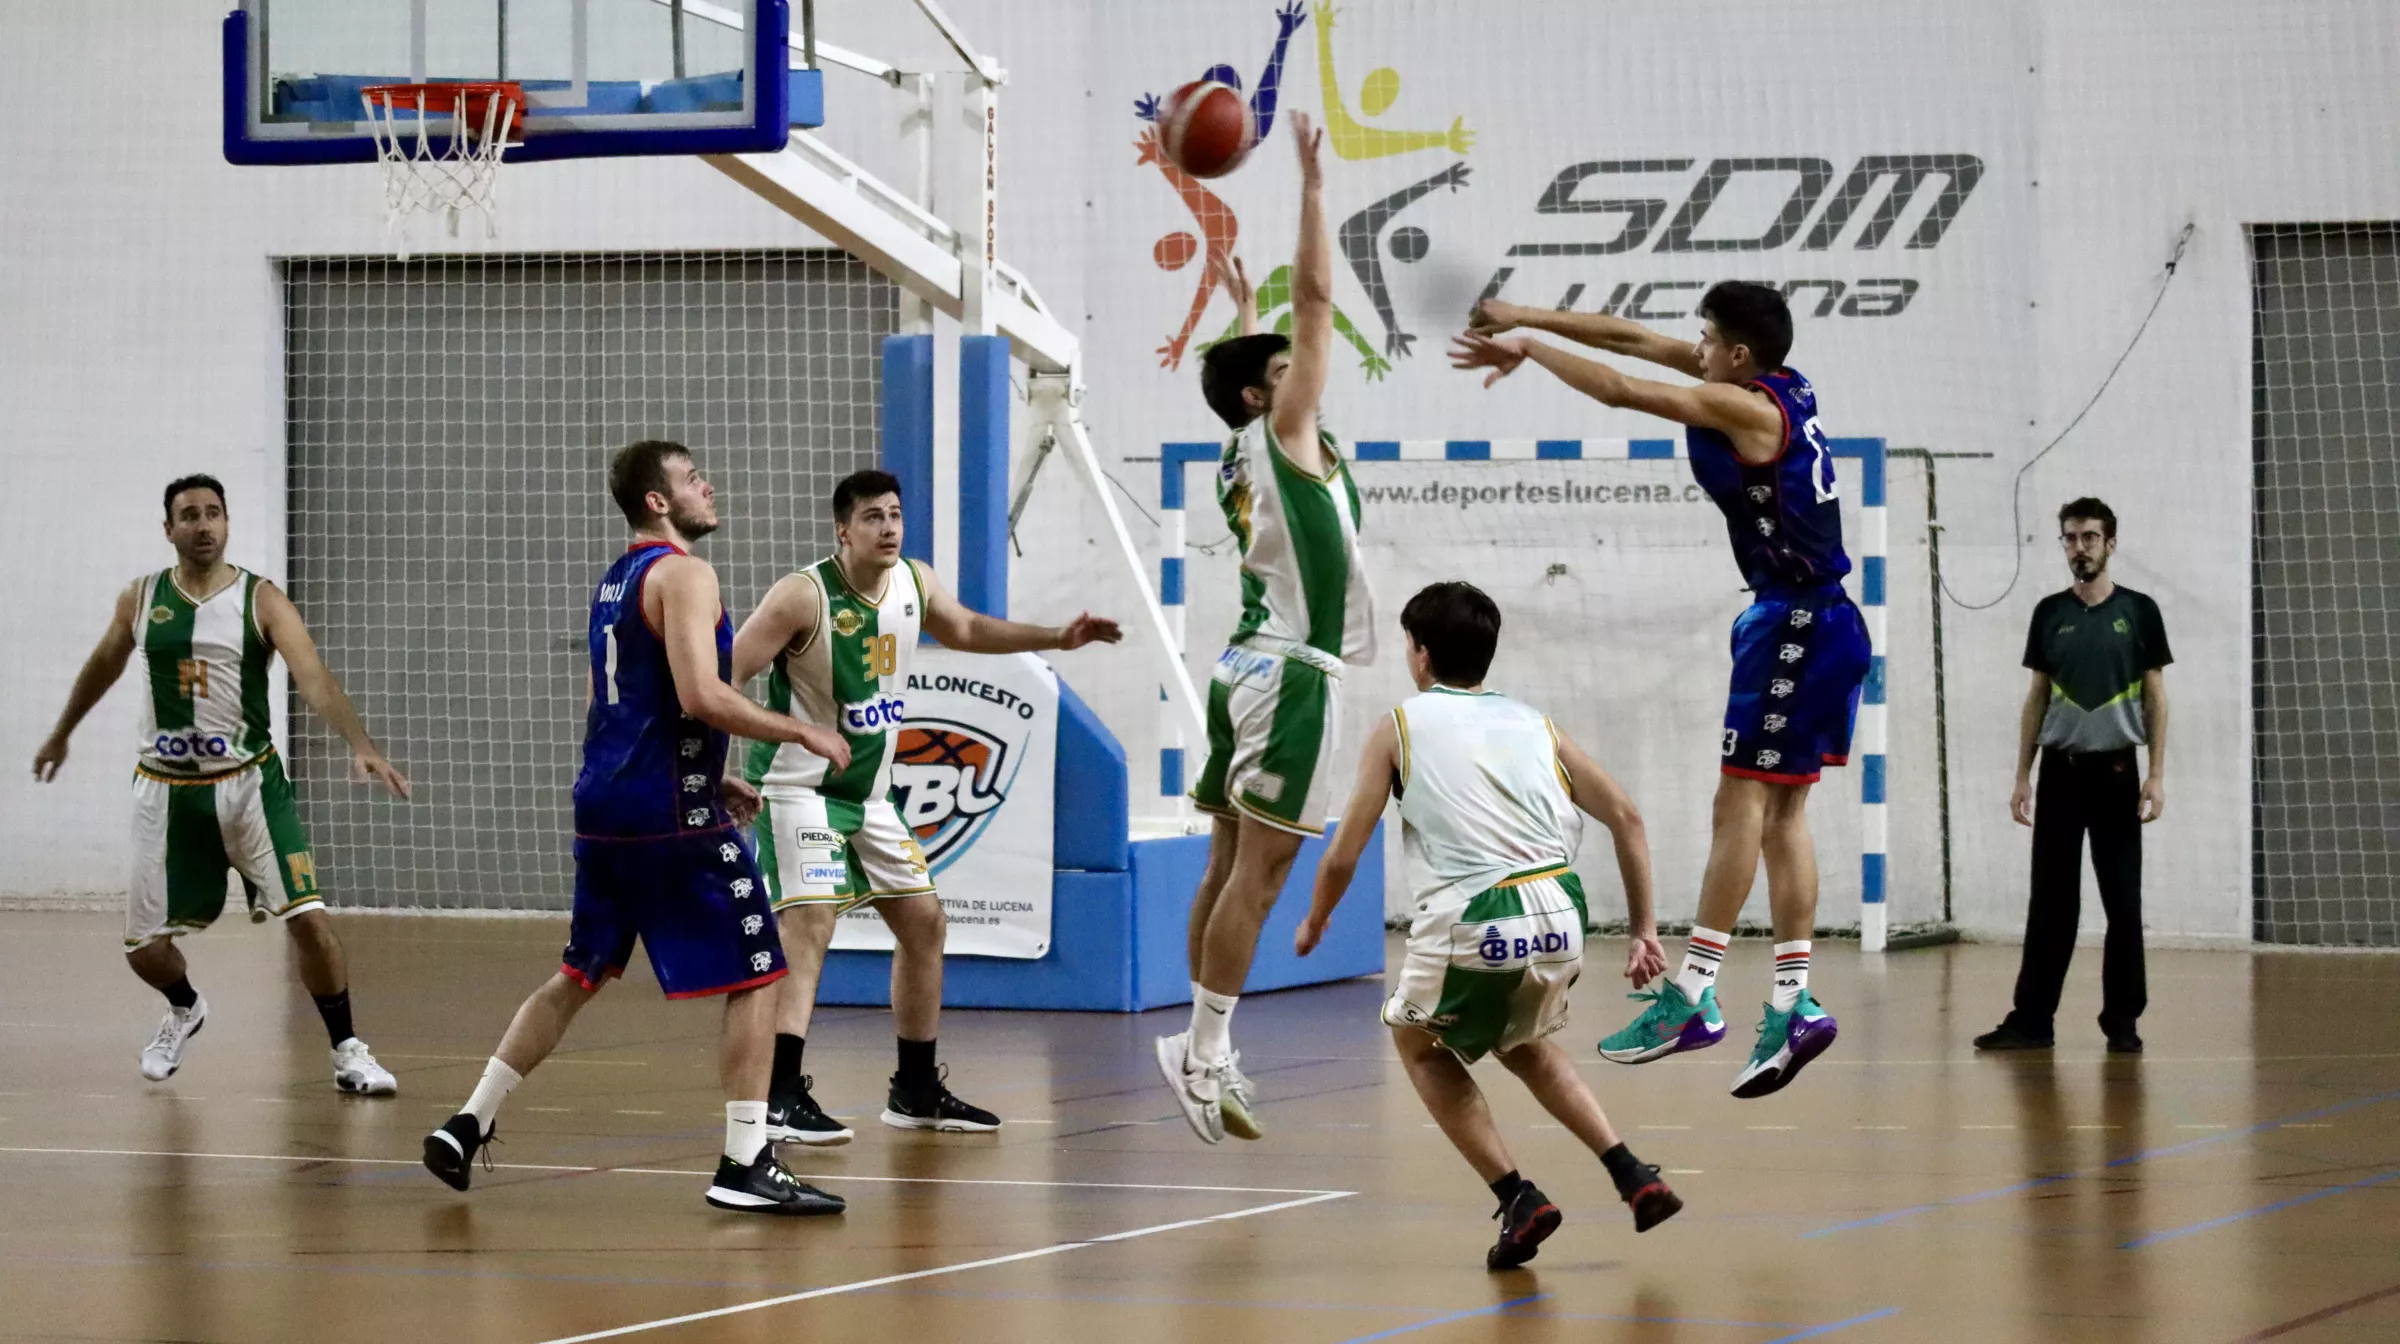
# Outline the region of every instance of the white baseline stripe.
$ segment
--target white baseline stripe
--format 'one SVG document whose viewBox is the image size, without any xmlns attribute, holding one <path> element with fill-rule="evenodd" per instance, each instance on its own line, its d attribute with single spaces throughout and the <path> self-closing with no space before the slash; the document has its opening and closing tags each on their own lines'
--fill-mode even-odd
<svg viewBox="0 0 2400 1344">
<path fill-rule="evenodd" d="M 1234 1220 L 1348 1197 L 1355 1192 L 1321 1192 L 1305 1198 L 1158 1225 L 974 1261 L 825 1287 L 758 1301 L 547 1341 L 546 1344 L 577 1344 L 739 1314 L 802 1301 L 872 1289 L 900 1283 L 1042 1258 L 1071 1251 L 1214 1223 Z"/>
<path fill-rule="evenodd" d="M 834 1175 L 803 1172 L 809 1182 L 897 1183 L 1068 1189 L 1111 1189 L 1195 1193 L 1310 1195 L 1326 1198 L 1346 1197 L 1356 1192 L 1290 1188 L 1095 1182 Z M 0 1147 L 0 1154 L 155 1157 L 296 1163 L 419 1166 L 422 1160 L 361 1157 L 42 1147 Z M 711 1177 L 715 1170 L 666 1169 L 499 1162 L 492 1169 L 554 1172 Z M 1219 1219 L 1242 1215 L 1215 1215 Z"/>
</svg>

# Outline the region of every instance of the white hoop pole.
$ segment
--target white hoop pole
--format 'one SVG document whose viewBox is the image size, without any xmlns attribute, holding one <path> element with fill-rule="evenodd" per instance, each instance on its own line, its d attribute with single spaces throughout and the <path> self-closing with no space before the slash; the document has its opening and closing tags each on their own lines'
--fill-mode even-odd
<svg viewBox="0 0 2400 1344">
<path fill-rule="evenodd" d="M 1887 945 L 1888 803 L 1887 568 L 1889 540 L 1885 440 L 1878 438 L 1831 439 L 1834 455 L 1859 460 L 1861 477 L 1860 604 L 1872 650 L 1869 673 L 1862 690 L 1855 745 L 1858 755 L 1861 815 L 1860 933 L 1864 952 L 1882 952 Z M 1354 461 L 1671 460 L 1686 455 L 1678 439 L 1518 440 L 1353 440 Z M 1159 597 L 1174 630 L 1177 653 L 1183 650 L 1186 544 L 1183 470 L 1190 462 L 1217 459 L 1222 449 L 1216 443 L 1168 442 L 1161 447 L 1162 552 Z M 1161 708 L 1160 794 L 1181 797 L 1185 786 L 1182 720 Z"/>
</svg>

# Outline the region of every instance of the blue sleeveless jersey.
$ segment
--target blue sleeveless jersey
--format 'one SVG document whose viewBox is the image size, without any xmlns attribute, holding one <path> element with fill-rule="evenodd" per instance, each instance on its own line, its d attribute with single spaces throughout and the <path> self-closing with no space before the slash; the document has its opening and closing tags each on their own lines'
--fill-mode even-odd
<svg viewBox="0 0 2400 1344">
<path fill-rule="evenodd" d="M 666 542 L 643 542 L 631 547 L 606 573 L 591 603 L 588 631 L 592 694 L 583 749 L 583 765 L 574 789 L 576 831 L 579 836 L 616 839 L 659 838 L 719 829 L 732 825 L 717 796 L 728 748 L 728 735 L 682 713 L 662 637 L 651 630 L 642 613 L 642 582 L 658 560 L 684 552 Z M 722 611 L 716 626 L 717 676 L 730 682 L 732 626 Z"/>
<path fill-rule="evenodd" d="M 1725 432 L 1698 427 L 1687 429 L 1688 456 L 1695 478 L 1725 515 L 1735 557 L 1750 588 L 1757 592 L 1816 588 L 1839 580 L 1852 569 L 1843 546 L 1832 451 L 1816 417 L 1816 397 L 1807 379 L 1793 369 L 1780 368 L 1745 385 L 1771 394 L 1782 413 L 1785 428 L 1780 453 L 1772 463 L 1753 465 L 1743 462 Z"/>
</svg>

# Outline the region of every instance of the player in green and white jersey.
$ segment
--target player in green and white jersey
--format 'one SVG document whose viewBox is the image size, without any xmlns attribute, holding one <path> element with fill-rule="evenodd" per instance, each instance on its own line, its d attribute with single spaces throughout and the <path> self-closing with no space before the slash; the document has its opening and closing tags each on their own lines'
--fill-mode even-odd
<svg viewBox="0 0 2400 1344">
<path fill-rule="evenodd" d="M 1389 797 L 1398 794 L 1412 916 L 1406 955 L 1383 1013 L 1413 1084 L 1430 1114 L 1500 1200 L 1501 1234 L 1486 1259 L 1492 1270 L 1522 1265 L 1562 1220 L 1557 1207 L 1519 1173 L 1467 1065 L 1492 1052 L 1549 1113 L 1601 1158 L 1641 1232 L 1679 1211 L 1681 1200 L 1625 1147 L 1564 1050 L 1547 1039 L 1566 1024 L 1568 992 L 1580 973 L 1588 917 L 1582 887 L 1573 869 L 1586 812 L 1610 830 L 1633 932 L 1626 974 L 1639 985 L 1665 969 L 1654 931 L 1650 866 L 1643 821 L 1631 800 L 1609 775 L 1537 710 L 1483 687 L 1502 623 L 1496 604 L 1471 584 L 1447 581 L 1416 593 L 1402 611 L 1411 677 L 1421 691 L 1380 721 L 1365 745 L 1353 794 L 1317 874 L 1311 910 L 1295 933 L 1298 954 L 1314 951 Z"/>
<path fill-rule="evenodd" d="M 1334 438 L 1318 421 L 1332 338 L 1332 253 L 1322 207 L 1321 134 L 1304 115 L 1293 118 L 1302 183 L 1299 239 L 1293 263 L 1291 335 L 1247 333 L 1211 346 L 1202 357 L 1201 388 L 1211 408 L 1234 430 L 1220 459 L 1216 495 L 1241 552 L 1242 615 L 1211 677 L 1206 708 L 1207 756 L 1191 792 L 1195 806 L 1213 817 L 1209 861 L 1192 906 L 1186 941 L 1194 1005 L 1189 1029 L 1155 1041 L 1156 1064 L 1194 1130 L 1206 1142 L 1261 1136 L 1254 1093 L 1230 1041 L 1230 1019 L 1250 970 L 1259 933 L 1304 838 L 1320 834 L 1329 803 L 1343 669 L 1374 659 L 1373 604 L 1359 550 L 1359 496 Z"/>
<path fill-rule="evenodd" d="M 842 480 L 831 497 L 839 549 L 834 555 L 778 581 L 735 636 L 733 678 L 737 686 L 768 670 L 765 706 L 840 732 L 850 749 L 850 763 L 839 768 L 801 744 L 752 743 L 744 774 L 765 800 L 755 828 L 790 973 L 778 987 L 778 1031 L 767 1118 L 770 1139 L 818 1145 L 847 1143 L 852 1133 L 817 1106 L 802 1071 L 804 1046 L 823 963 L 839 914 L 870 900 L 895 938 L 891 993 L 899 1058 L 882 1121 L 894 1127 L 958 1132 L 996 1130 L 998 1118 L 951 1095 L 935 1062 L 946 920 L 923 854 L 891 798 L 892 765 L 912 657 L 922 632 L 953 650 L 996 654 L 1077 647 L 1121 639 L 1118 623 L 1084 613 L 1062 628 L 1005 621 L 966 609 L 926 566 L 903 558 L 901 482 L 885 472 L 867 469 Z"/>
<path fill-rule="evenodd" d="M 342 1091 L 391 1096 L 397 1085 L 354 1032 L 343 951 L 325 911 L 308 842 L 269 731 L 269 670 L 281 653 L 294 689 L 352 745 L 356 773 L 406 799 L 408 782 L 378 749 L 333 674 L 325 667 L 296 608 L 275 585 L 224 560 L 228 523 L 222 484 L 195 474 L 166 487 L 164 533 L 178 555 L 176 566 L 135 581 L 119 595 L 109 627 L 78 675 L 56 726 L 33 760 L 37 780 L 55 779 L 73 731 L 139 654 L 142 660 L 140 724 L 133 784 L 134 844 L 125 945 L 131 969 L 168 999 L 169 1011 L 140 1060 L 142 1075 L 155 1082 L 171 1077 L 208 1014 L 172 938 L 208 927 L 223 910 L 229 868 L 241 874 L 256 918 L 278 916 L 292 938 L 301 975 L 328 1030 L 336 1084 Z"/>
</svg>

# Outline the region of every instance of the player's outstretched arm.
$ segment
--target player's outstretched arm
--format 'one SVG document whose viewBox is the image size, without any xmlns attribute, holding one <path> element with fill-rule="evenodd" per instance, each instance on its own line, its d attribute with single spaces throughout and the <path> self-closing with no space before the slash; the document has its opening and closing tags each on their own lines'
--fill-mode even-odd
<svg viewBox="0 0 2400 1344">
<path fill-rule="evenodd" d="M 295 605 L 272 582 L 260 581 L 254 598 L 257 621 L 272 648 L 284 658 L 294 690 L 335 729 L 353 751 L 353 775 L 361 782 L 375 781 L 403 800 L 411 796 L 407 780 L 379 749 L 335 675 L 325 666 Z"/>
<path fill-rule="evenodd" d="M 815 581 L 805 574 L 794 573 L 779 579 L 737 631 L 732 652 L 732 685 L 746 686 L 788 649 L 803 647 L 815 632 L 821 602 Z"/>
<path fill-rule="evenodd" d="M 1363 747 L 1356 784 L 1317 870 L 1310 909 L 1295 931 L 1295 953 L 1307 957 L 1321 941 L 1331 916 L 1351 884 L 1363 852 L 1375 832 L 1375 824 L 1389 798 L 1397 760 L 1397 734 L 1391 715 L 1380 718 Z"/>
<path fill-rule="evenodd" d="M 52 781 L 68 756 L 68 739 L 81 721 L 122 675 L 135 649 L 132 630 L 139 584 L 134 584 L 122 591 L 115 602 L 111 623 L 76 676 L 66 704 L 50 735 L 38 749 L 32 767 L 36 781 Z"/>
<path fill-rule="evenodd" d="M 1494 337 L 1513 329 L 1544 331 L 1590 347 L 1655 363 L 1697 379 L 1704 376 L 1695 346 L 1623 318 L 1605 314 L 1545 309 L 1493 300 L 1482 300 L 1470 314 L 1469 331 Z"/>
<path fill-rule="evenodd" d="M 677 555 L 655 562 L 649 574 L 661 605 L 658 623 L 664 634 L 670 671 L 682 711 L 716 729 L 754 741 L 797 742 L 841 768 L 849 764 L 848 744 L 839 734 L 757 706 L 718 676 L 715 631 L 721 608 L 720 590 L 713 568 L 695 557 Z"/>
<path fill-rule="evenodd" d="M 1115 644 L 1123 638 L 1119 622 L 1085 612 L 1065 626 L 1053 627 L 1004 620 L 971 610 L 953 596 L 927 567 L 906 560 L 914 568 L 926 598 L 925 631 L 945 647 L 964 652 L 996 654 L 1058 649 L 1074 649 L 1093 642 Z"/>
<path fill-rule="evenodd" d="M 1782 414 L 1769 398 L 1732 383 L 1677 385 L 1630 377 L 1605 364 L 1575 355 L 1554 345 L 1522 335 L 1493 337 L 1469 331 L 1455 339 L 1450 351 L 1452 366 L 1461 369 L 1489 369 L 1484 386 L 1491 386 L 1529 361 L 1551 372 L 1570 387 L 1606 405 L 1636 410 L 1680 423 L 1753 439 L 1761 436 L 1779 446 L 1782 441 Z"/>
<path fill-rule="evenodd" d="M 1580 747 L 1553 727 L 1561 771 L 1566 775 L 1573 803 L 1610 831 L 1628 908 L 1629 944 L 1626 976 L 1639 988 L 1665 972 L 1665 955 L 1657 935 L 1653 886 L 1645 823 L 1636 805 L 1622 787 Z"/>
<path fill-rule="evenodd" d="M 1333 334 L 1332 269 L 1333 247 L 1323 215 L 1321 155 L 1323 132 L 1304 114 L 1294 112 L 1291 123 L 1303 182 L 1300 229 L 1292 270 L 1290 364 L 1274 394 L 1271 426 L 1283 454 L 1298 468 L 1315 477 L 1330 469 L 1318 437 L 1318 408 L 1327 379 Z"/>
</svg>

